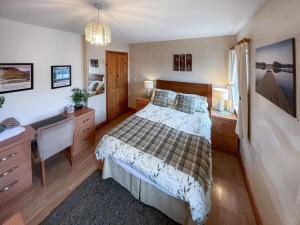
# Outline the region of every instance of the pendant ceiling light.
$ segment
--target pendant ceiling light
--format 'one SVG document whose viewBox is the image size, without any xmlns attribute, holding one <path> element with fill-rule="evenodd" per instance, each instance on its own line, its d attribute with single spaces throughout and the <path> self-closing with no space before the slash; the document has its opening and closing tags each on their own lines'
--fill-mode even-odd
<svg viewBox="0 0 300 225">
<path fill-rule="evenodd" d="M 85 37 L 86 41 L 93 45 L 101 45 L 103 46 L 109 44 L 111 41 L 111 33 L 110 29 L 107 25 L 101 24 L 99 22 L 99 12 L 101 8 L 102 10 L 102 5 L 98 3 L 95 3 L 94 5 L 98 10 L 98 22 L 96 23 L 91 23 L 86 26 L 85 31 Z"/>
</svg>

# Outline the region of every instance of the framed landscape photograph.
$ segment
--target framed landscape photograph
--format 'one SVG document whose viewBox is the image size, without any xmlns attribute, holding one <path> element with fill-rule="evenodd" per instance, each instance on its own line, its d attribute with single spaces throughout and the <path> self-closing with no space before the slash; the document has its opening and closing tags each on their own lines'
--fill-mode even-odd
<svg viewBox="0 0 300 225">
<path fill-rule="evenodd" d="M 51 66 L 51 88 L 53 89 L 60 88 L 64 87 L 71 86 L 71 66 L 69 65 L 60 65 L 58 66 Z"/>
<path fill-rule="evenodd" d="M 0 63 L 0 94 L 5 93 L 21 91 L 33 89 L 33 63 Z"/>
<path fill-rule="evenodd" d="M 286 112 L 295 117 L 296 117 L 296 75 L 295 52 L 295 39 L 290 39 L 283 41 L 256 49 L 256 92 L 264 97 L 279 107 Z"/>
</svg>

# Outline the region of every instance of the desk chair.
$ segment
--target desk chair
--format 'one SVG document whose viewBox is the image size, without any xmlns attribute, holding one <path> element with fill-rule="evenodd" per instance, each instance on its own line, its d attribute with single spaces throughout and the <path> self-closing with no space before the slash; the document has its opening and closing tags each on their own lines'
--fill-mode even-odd
<svg viewBox="0 0 300 225">
<path fill-rule="evenodd" d="M 73 159 L 72 150 L 74 127 L 75 126 L 74 117 L 70 117 L 56 123 L 46 126 L 37 129 L 37 146 L 39 155 L 41 162 L 41 168 L 42 174 L 41 179 L 44 186 L 46 185 L 45 160 L 71 146 L 69 156 L 70 164 L 72 167 Z"/>
</svg>

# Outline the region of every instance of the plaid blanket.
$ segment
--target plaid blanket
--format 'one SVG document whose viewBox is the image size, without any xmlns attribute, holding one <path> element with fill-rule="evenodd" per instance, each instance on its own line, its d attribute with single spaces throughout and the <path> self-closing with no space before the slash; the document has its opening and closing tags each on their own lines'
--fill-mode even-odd
<svg viewBox="0 0 300 225">
<path fill-rule="evenodd" d="M 132 116 L 111 130 L 108 134 L 140 150 L 156 157 L 186 174 L 187 174 L 193 177 L 204 187 L 205 191 L 209 190 L 211 178 L 211 149 L 209 141 L 202 137 L 188 134 L 170 127 L 163 124 L 150 121 L 137 116 Z"/>
</svg>

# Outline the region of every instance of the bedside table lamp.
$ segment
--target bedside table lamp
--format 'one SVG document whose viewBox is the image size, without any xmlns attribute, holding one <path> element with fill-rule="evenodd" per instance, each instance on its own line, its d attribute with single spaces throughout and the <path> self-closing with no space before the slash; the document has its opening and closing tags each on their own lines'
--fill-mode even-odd
<svg viewBox="0 0 300 225">
<path fill-rule="evenodd" d="M 225 107 L 224 106 L 224 101 L 227 100 L 228 100 L 228 90 L 224 88 L 214 88 L 213 91 L 214 91 L 215 107 L 216 110 L 223 112 Z"/>
<path fill-rule="evenodd" d="M 146 96 L 149 98 L 151 96 L 151 92 L 154 87 L 154 82 L 149 80 L 145 80 L 147 81 L 144 81 L 144 86 L 146 90 Z"/>
</svg>

